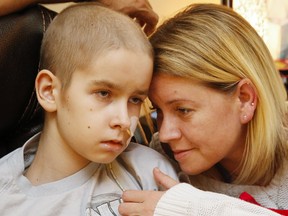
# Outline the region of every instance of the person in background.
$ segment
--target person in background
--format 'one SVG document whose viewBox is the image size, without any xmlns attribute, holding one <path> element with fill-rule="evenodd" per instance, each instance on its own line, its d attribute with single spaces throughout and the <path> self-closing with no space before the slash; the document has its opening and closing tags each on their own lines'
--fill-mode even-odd
<svg viewBox="0 0 288 216">
<path fill-rule="evenodd" d="M 79 3 L 65 9 L 54 18 L 44 35 L 41 48 L 40 59 L 40 69 L 35 81 L 35 86 L 38 100 L 45 112 L 45 119 L 43 131 L 30 138 L 23 146 L 0 159 L 0 209 L 1 215 L 65 215 L 119 215 L 118 206 L 121 201 L 122 191 L 129 189 L 142 190 L 155 190 L 159 189 L 153 177 L 153 168 L 160 166 L 167 174 L 172 175 L 176 181 L 178 176 L 169 161 L 162 155 L 148 147 L 129 142 L 137 125 L 141 105 L 147 96 L 152 75 L 153 63 L 153 49 L 148 39 L 138 24 L 127 16 L 95 3 Z"/>
<path fill-rule="evenodd" d="M 139 191 L 124 191 L 122 198 L 124 202 L 119 207 L 119 212 L 123 215 L 151 215 L 158 216 L 169 215 L 173 216 L 212 215 L 288 215 L 288 173 L 287 116 L 287 94 L 278 71 L 270 54 L 265 44 L 248 22 L 230 8 L 214 4 L 196 4 L 190 6 L 185 10 L 162 24 L 150 38 L 155 54 L 154 72 L 148 96 L 157 112 L 158 131 L 151 146 L 171 153 L 181 170 L 179 178 L 183 183 L 178 183 L 162 173 L 161 168 L 154 170 L 155 179 L 164 187 L 168 188 L 167 192 Z"/>
<path fill-rule="evenodd" d="M 92 1 L 104 4 L 111 9 L 121 12 L 128 15 L 132 18 L 136 20 L 143 28 L 144 32 L 148 35 L 154 31 L 159 19 L 158 15 L 154 12 L 148 0 L 92 0 Z M 72 2 L 74 1 L 69 0 L 14 0 L 0 0 L 0 17 L 20 10 L 28 6 L 40 3 L 43 4 L 57 3 Z M 83 0 L 76 0 L 73 2 L 83 2 Z"/>
</svg>

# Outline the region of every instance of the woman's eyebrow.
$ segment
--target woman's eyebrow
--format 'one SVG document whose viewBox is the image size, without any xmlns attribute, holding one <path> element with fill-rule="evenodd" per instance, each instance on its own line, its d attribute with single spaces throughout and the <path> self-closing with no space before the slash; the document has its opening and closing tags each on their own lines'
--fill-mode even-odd
<svg viewBox="0 0 288 216">
<path fill-rule="evenodd" d="M 165 104 L 169 105 L 177 103 L 186 103 L 195 104 L 195 101 L 191 100 L 184 99 L 178 98 L 174 99 L 173 99 L 166 102 Z"/>
</svg>

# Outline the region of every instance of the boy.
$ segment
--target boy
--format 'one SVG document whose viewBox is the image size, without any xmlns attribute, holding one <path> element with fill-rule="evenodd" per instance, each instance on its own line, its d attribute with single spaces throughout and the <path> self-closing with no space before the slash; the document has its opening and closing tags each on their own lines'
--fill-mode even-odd
<svg viewBox="0 0 288 216">
<path fill-rule="evenodd" d="M 14 151 L 0 160 L 0 210 L 3 215 L 118 215 L 118 209 L 122 192 L 127 189 L 159 190 L 153 178 L 152 169 L 157 166 L 176 179 L 176 175 L 171 165 L 160 155 L 151 149 L 137 144 L 129 143 L 137 124 L 141 105 L 146 97 L 152 74 L 153 62 L 153 55 L 152 48 L 145 35 L 133 20 L 121 14 L 94 3 L 84 3 L 71 6 L 63 11 L 53 20 L 44 36 L 40 56 L 40 71 L 35 82 L 38 101 L 45 111 L 45 119 L 43 131 L 26 142 L 23 147 Z"/>
</svg>

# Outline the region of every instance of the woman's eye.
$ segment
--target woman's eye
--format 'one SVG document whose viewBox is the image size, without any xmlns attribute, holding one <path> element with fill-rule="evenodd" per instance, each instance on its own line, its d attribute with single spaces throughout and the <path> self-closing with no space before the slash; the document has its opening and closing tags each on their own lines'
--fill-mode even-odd
<svg viewBox="0 0 288 216">
<path fill-rule="evenodd" d="M 177 111 L 183 114 L 188 114 L 193 110 L 186 108 L 185 108 L 179 107 L 181 108 L 177 108 Z"/>
<path fill-rule="evenodd" d="M 134 97 L 136 98 L 132 98 L 129 100 L 132 104 L 136 104 L 136 105 L 144 103 L 142 102 L 144 101 L 140 98 Z"/>
</svg>

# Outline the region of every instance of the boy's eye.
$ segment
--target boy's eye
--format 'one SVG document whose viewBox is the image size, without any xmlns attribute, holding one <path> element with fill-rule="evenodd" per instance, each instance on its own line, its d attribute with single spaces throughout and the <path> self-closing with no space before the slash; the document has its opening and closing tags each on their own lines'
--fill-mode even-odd
<svg viewBox="0 0 288 216">
<path fill-rule="evenodd" d="M 108 98 L 110 96 L 110 92 L 105 90 L 101 90 L 101 91 L 96 92 L 97 95 L 103 98 Z"/>
<path fill-rule="evenodd" d="M 131 102 L 132 104 L 139 105 L 137 104 L 142 104 L 143 102 L 144 101 L 140 98 L 134 97 L 136 98 L 132 98 L 128 101 Z"/>
</svg>

